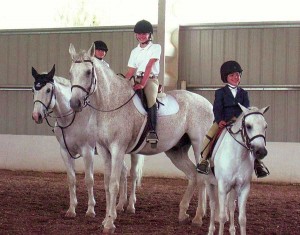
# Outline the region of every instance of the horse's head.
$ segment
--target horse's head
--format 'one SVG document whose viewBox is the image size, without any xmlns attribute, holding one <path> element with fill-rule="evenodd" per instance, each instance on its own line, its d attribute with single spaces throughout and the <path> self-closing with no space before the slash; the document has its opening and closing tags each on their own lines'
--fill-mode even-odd
<svg viewBox="0 0 300 235">
<path fill-rule="evenodd" d="M 54 64 L 52 70 L 48 73 L 39 74 L 32 66 L 32 75 L 35 79 L 33 89 L 32 87 L 33 95 L 33 102 L 34 106 L 32 114 L 32 118 L 35 122 L 39 124 L 43 122 L 43 120 L 46 116 L 47 115 L 49 110 L 53 108 L 55 104 L 54 85 L 54 79 L 53 79 L 55 71 L 55 66 Z"/>
<path fill-rule="evenodd" d="M 241 126 L 242 136 L 244 143 L 252 152 L 254 157 L 258 159 L 263 159 L 267 154 L 267 150 L 265 146 L 266 144 L 266 135 L 267 123 L 264 117 L 264 113 L 268 111 L 269 107 L 269 106 L 259 109 L 255 107 L 249 108 L 249 109 L 239 104 L 243 112 L 241 116 Z"/>
<path fill-rule="evenodd" d="M 95 47 L 94 42 L 88 51 L 82 51 L 77 54 L 75 48 L 71 42 L 69 49 L 69 52 L 71 56 L 72 64 L 69 72 L 70 76 L 72 96 L 70 102 L 71 108 L 75 111 L 81 111 L 85 104 L 86 99 L 95 91 L 96 87 L 96 75 L 94 65 L 92 60 L 94 56 L 95 52 Z"/>
</svg>

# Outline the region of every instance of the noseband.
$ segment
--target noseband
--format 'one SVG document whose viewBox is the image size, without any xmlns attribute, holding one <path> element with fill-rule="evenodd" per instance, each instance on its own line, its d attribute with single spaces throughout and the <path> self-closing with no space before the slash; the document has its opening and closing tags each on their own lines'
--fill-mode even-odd
<svg viewBox="0 0 300 235">
<path fill-rule="evenodd" d="M 251 145 L 251 143 L 254 139 L 259 138 L 263 138 L 266 146 L 266 139 L 265 135 L 260 134 L 256 135 L 251 138 L 249 136 L 247 132 L 246 127 L 245 121 L 246 117 L 250 116 L 251 115 L 262 115 L 263 117 L 263 114 L 259 112 L 253 112 L 243 116 L 242 120 L 242 124 L 240 128 L 237 132 L 234 133 L 232 130 L 232 125 L 226 127 L 227 130 L 230 134 L 236 141 L 247 149 L 250 150 L 252 150 Z M 239 133 L 241 133 L 241 135 L 243 142 L 238 141 L 234 136 L 235 135 Z"/>
<path fill-rule="evenodd" d="M 95 76 L 94 65 L 92 61 L 90 60 L 85 60 L 81 61 L 75 61 L 72 63 L 83 63 L 88 62 L 92 64 L 92 77 L 90 86 L 86 89 L 83 87 L 79 85 L 72 85 L 71 88 L 71 93 L 73 89 L 74 88 L 78 88 L 82 90 L 86 93 L 86 96 L 84 98 L 84 104 L 86 104 L 86 101 L 90 95 L 91 96 L 95 91 L 96 86 L 96 81 L 97 81 Z M 92 92 L 91 91 L 92 87 L 93 87 L 94 84 L 94 88 Z"/>
<path fill-rule="evenodd" d="M 41 103 L 44 107 L 46 110 L 45 115 L 49 113 L 49 108 L 51 104 L 53 96 L 55 96 L 54 94 L 54 90 L 55 88 L 54 83 L 50 82 L 47 83 L 53 84 L 52 85 L 51 96 L 48 104 L 46 106 L 42 101 L 38 100 L 35 100 L 33 104 L 34 106 L 36 102 L 37 103 Z"/>
</svg>

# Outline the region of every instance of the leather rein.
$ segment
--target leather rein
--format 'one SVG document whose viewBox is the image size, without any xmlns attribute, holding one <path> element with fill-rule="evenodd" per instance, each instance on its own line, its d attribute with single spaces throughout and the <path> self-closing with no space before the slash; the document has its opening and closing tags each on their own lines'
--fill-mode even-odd
<svg viewBox="0 0 300 235">
<path fill-rule="evenodd" d="M 57 127 L 61 128 L 63 140 L 68 153 L 69 153 L 70 157 L 74 159 L 81 157 L 82 156 L 75 157 L 71 154 L 66 142 L 64 131 L 64 129 L 65 129 L 72 125 L 74 121 L 76 116 L 76 112 L 73 111 L 64 115 L 60 116 L 53 117 L 49 114 L 53 113 L 50 111 L 50 107 L 53 97 L 56 99 L 54 91 L 55 87 L 54 83 L 52 82 L 47 82 L 51 84 L 52 84 L 51 96 L 48 104 L 46 105 L 40 100 L 35 100 L 33 104 L 38 103 L 42 104 L 45 108 L 46 110 L 45 115 L 45 119 L 48 125 L 48 126 L 53 128 L 52 130 L 54 133 L 54 128 Z M 68 125 L 64 126 L 59 125 L 58 121 L 57 119 L 66 117 L 72 114 L 73 114 L 74 114 L 72 119 L 70 123 Z M 48 119 L 48 117 L 55 118 L 57 124 L 53 126 L 54 125 L 51 125 Z"/>
<path fill-rule="evenodd" d="M 82 90 L 86 93 L 86 96 L 84 98 L 84 107 L 88 106 L 97 111 L 102 112 L 112 112 L 117 110 L 120 109 L 127 104 L 132 100 L 136 93 L 136 92 L 124 103 L 116 108 L 108 110 L 104 110 L 97 108 L 92 105 L 88 99 L 95 91 L 96 87 L 97 80 L 95 74 L 95 70 L 93 62 L 90 60 L 84 60 L 80 61 L 75 61 L 72 63 L 81 63 L 88 62 L 92 64 L 92 76 L 91 83 L 88 89 L 86 89 L 83 87 L 79 85 L 72 85 L 71 88 L 71 92 L 73 88 L 78 88 Z M 93 91 L 92 89 L 92 88 L 94 84 L 94 88 Z M 124 74 L 123 76 L 125 77 Z M 90 91 L 92 90 L 92 92 Z"/>
</svg>

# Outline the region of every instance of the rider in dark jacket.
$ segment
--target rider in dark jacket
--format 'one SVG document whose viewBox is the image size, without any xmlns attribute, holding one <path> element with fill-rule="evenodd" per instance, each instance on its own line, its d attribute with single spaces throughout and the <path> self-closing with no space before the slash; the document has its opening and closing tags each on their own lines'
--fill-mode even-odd
<svg viewBox="0 0 300 235">
<path fill-rule="evenodd" d="M 241 75 L 243 70 L 239 64 L 235 61 L 226 61 L 221 67 L 220 71 L 221 75 L 221 80 L 227 85 L 215 91 L 215 98 L 213 106 L 213 110 L 215 119 L 213 124 L 204 139 L 201 155 L 203 160 L 197 165 L 197 172 L 204 174 L 208 174 L 209 170 L 209 162 L 208 158 L 209 150 L 209 144 L 210 142 L 218 131 L 219 128 L 224 128 L 228 122 L 233 121 L 242 113 L 242 111 L 238 104 L 239 103 L 247 108 L 251 105 L 248 96 L 248 92 L 239 86 Z M 255 172 L 258 178 L 266 177 L 269 173 L 269 172 L 262 162 L 256 159 L 255 158 L 254 166 Z"/>
</svg>

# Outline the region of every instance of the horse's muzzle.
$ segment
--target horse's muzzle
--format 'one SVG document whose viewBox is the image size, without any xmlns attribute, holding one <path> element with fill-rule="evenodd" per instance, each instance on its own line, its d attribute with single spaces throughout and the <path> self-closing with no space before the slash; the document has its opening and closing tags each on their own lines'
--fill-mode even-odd
<svg viewBox="0 0 300 235">
<path fill-rule="evenodd" d="M 33 113 L 32 114 L 32 119 L 38 124 L 39 124 L 43 123 L 43 118 L 41 114 L 39 113 L 35 112 Z"/>
<path fill-rule="evenodd" d="M 252 151 L 255 158 L 260 160 L 264 158 L 267 154 L 268 152 L 266 148 L 265 147 L 262 147 L 258 148 L 254 148 Z"/>
<path fill-rule="evenodd" d="M 79 112 L 82 111 L 83 105 L 81 101 L 79 100 L 81 99 L 73 99 L 71 98 L 70 102 L 70 106 L 75 112 Z"/>
</svg>

